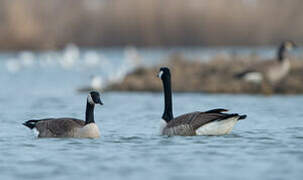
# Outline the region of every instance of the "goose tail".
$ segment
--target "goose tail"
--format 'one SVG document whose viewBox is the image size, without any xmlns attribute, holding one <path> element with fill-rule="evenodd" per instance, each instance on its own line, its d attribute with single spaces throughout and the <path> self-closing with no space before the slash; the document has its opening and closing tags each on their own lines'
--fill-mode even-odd
<svg viewBox="0 0 303 180">
<path fill-rule="evenodd" d="M 239 119 L 237 120 L 242 120 L 246 119 L 247 115 L 239 115 Z"/>
<path fill-rule="evenodd" d="M 237 120 L 242 120 L 246 118 L 248 116 L 246 115 L 240 115 L 236 113 L 232 113 L 234 114 L 226 114 L 224 115 L 226 116 L 221 119 L 217 119 L 220 121 L 224 120 L 228 120 L 230 118 L 237 118 Z"/>
<path fill-rule="evenodd" d="M 248 75 L 246 74 L 250 72 L 245 71 L 243 72 L 237 73 L 232 76 L 236 79 L 242 79 L 246 76 L 244 75 Z"/>
<path fill-rule="evenodd" d="M 31 129 L 35 128 L 36 127 L 36 123 L 40 120 L 29 120 L 23 123 L 22 124 L 27 127 Z"/>
</svg>

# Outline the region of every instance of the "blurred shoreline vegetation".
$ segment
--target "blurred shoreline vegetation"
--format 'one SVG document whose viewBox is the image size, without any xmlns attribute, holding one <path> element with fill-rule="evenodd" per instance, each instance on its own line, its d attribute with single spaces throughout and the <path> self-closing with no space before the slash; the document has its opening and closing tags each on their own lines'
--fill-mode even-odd
<svg viewBox="0 0 303 180">
<path fill-rule="evenodd" d="M 150 67 L 139 67 L 127 74 L 121 82 L 109 84 L 106 90 L 109 91 L 132 91 L 161 92 L 163 87 L 161 81 L 154 75 L 158 73 L 160 66 L 166 66 L 171 69 L 172 77 L 172 87 L 174 92 L 212 93 L 244 94 L 261 94 L 265 95 L 280 94 L 303 94 L 303 88 L 302 84 L 303 80 L 303 62 L 301 58 L 292 58 L 290 61 L 291 65 L 291 69 L 288 75 L 275 85 L 265 81 L 261 83 L 254 83 L 235 78 L 235 74 L 239 73 L 255 64 L 265 60 L 258 56 L 252 55 L 246 57 L 234 55 L 224 56 L 219 55 L 208 61 L 201 61 L 198 59 L 190 59 L 186 58 L 180 54 L 175 54 L 171 56 L 162 64 Z"/>
<path fill-rule="evenodd" d="M 302 43 L 303 23 L 302 0 L 228 0 L 224 1 L 220 0 L 108 0 L 90 0 L 86 1 L 78 0 L 54 0 L 50 1 L 32 0 L 0 0 L 0 50 L 43 49 L 56 49 L 61 48 L 70 43 L 85 47 L 93 47 L 100 46 L 105 47 L 130 45 L 139 46 L 213 46 L 236 45 L 260 45 L 277 44 L 286 39 L 292 39 Z"/>
</svg>

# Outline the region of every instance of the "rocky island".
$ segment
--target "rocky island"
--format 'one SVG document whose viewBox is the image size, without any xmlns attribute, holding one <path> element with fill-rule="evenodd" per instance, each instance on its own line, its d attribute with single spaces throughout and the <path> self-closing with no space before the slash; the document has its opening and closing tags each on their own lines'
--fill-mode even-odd
<svg viewBox="0 0 303 180">
<path fill-rule="evenodd" d="M 248 94 L 264 94 L 268 95 L 273 94 L 299 94 L 303 93 L 303 61 L 298 59 L 291 59 L 291 69 L 287 76 L 277 83 L 273 84 L 263 80 L 261 83 L 254 83 L 245 81 L 245 80 L 236 78 L 234 75 L 248 68 L 254 64 L 263 60 L 256 56 L 251 56 L 244 59 L 236 57 L 229 58 L 221 57 L 216 57 L 208 62 L 203 62 L 196 60 L 190 60 L 178 55 L 174 55 L 166 62 L 153 67 L 139 67 L 125 76 L 123 82 L 111 84 L 105 89 L 112 91 L 148 91 L 153 92 L 162 91 L 161 81 L 156 76 L 160 66 L 166 66 L 171 69 L 172 77 L 172 87 L 175 92 L 187 92 L 210 93 L 224 93 L 239 94 L 243 93 Z"/>
</svg>

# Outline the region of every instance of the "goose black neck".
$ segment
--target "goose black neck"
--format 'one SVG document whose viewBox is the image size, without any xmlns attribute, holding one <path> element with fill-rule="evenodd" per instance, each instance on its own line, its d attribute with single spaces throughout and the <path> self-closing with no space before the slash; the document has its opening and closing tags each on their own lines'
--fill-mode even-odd
<svg viewBox="0 0 303 180">
<path fill-rule="evenodd" d="M 171 82 L 170 77 L 164 77 L 162 81 L 163 82 L 164 92 L 164 99 L 165 107 L 164 112 L 162 116 L 162 120 L 163 118 L 167 123 L 173 119 L 172 104 L 172 97 Z"/>
<path fill-rule="evenodd" d="M 286 47 L 282 45 L 282 46 L 279 47 L 278 52 L 278 58 L 279 62 L 283 62 L 285 60 L 287 52 Z"/>
<path fill-rule="evenodd" d="M 96 105 L 92 104 L 89 104 L 91 103 L 87 102 L 86 109 L 86 115 L 85 124 L 93 123 L 95 122 L 94 119 L 94 106 Z"/>
</svg>

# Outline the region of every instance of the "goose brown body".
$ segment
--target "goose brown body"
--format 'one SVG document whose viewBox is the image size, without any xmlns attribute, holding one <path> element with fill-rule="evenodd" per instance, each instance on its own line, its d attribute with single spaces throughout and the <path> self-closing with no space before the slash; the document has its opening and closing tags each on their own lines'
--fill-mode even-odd
<svg viewBox="0 0 303 180">
<path fill-rule="evenodd" d="M 164 112 L 162 118 L 165 122 L 163 129 L 161 129 L 161 134 L 170 136 L 177 135 L 183 136 L 206 135 L 221 135 L 230 133 L 231 130 L 238 120 L 246 118 L 246 115 L 224 113 L 228 110 L 224 109 L 213 109 L 208 111 L 202 112 L 193 112 L 181 115 L 175 118 L 173 117 L 172 108 L 172 96 L 171 87 L 170 70 L 166 67 L 162 67 L 158 75 L 162 79 L 164 90 Z"/>
</svg>

